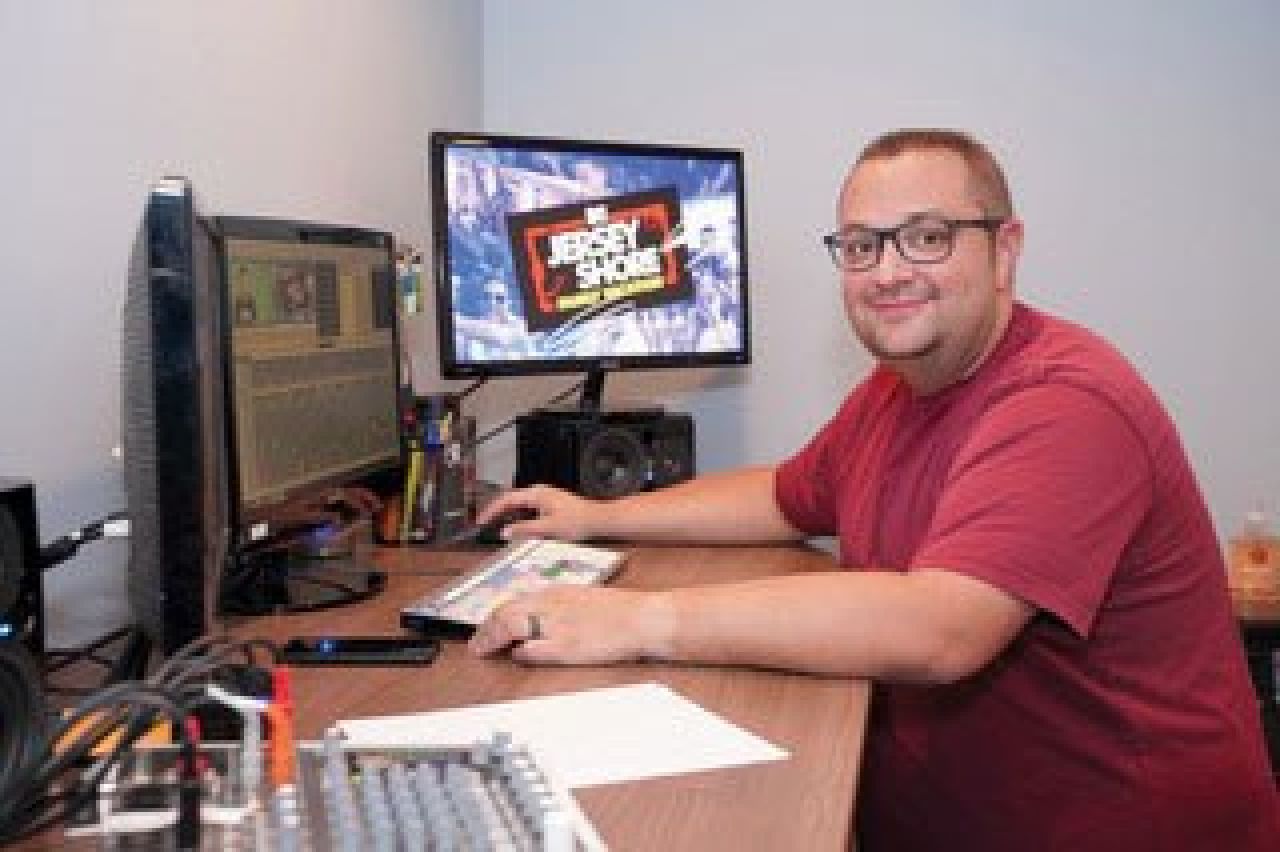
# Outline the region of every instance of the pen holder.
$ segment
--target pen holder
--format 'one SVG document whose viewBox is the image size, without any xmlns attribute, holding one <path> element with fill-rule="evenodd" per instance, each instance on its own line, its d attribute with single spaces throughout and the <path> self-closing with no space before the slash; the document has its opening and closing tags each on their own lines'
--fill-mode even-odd
<svg viewBox="0 0 1280 852">
<path fill-rule="evenodd" d="M 415 407 L 417 418 L 413 434 L 407 440 L 407 464 L 396 538 L 401 543 L 429 543 L 447 540 L 466 528 L 474 515 L 475 497 L 475 419 L 459 415 L 457 397 L 451 394 L 419 398 Z"/>
</svg>

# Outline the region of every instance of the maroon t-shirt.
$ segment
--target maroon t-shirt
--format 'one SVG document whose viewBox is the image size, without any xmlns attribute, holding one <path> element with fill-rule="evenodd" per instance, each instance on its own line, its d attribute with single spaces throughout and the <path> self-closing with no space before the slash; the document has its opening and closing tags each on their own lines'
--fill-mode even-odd
<svg viewBox="0 0 1280 852">
<path fill-rule="evenodd" d="M 1256 705 L 1229 602 L 1220 547 L 1175 428 L 1152 392 L 1120 354 L 1086 330 L 1017 304 L 1011 324 L 994 352 L 970 378 L 933 396 L 917 397 L 894 374 L 880 368 L 859 386 L 811 443 L 777 470 L 776 499 L 791 523 L 808 534 L 838 534 L 844 566 L 885 571 L 949 570 L 975 577 L 1032 604 L 1038 613 L 1007 650 L 979 673 L 953 686 L 877 685 L 856 809 L 862 852 L 929 850 L 1090 850 L 1280 850 L 1280 802 L 1269 774 Z"/>
</svg>

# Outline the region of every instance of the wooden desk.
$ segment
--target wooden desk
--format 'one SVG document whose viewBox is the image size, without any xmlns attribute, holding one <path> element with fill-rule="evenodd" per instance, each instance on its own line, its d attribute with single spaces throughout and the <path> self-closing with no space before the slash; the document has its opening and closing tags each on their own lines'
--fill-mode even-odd
<svg viewBox="0 0 1280 852">
<path fill-rule="evenodd" d="M 868 693 L 864 682 L 735 668 L 679 666 L 649 663 L 596 667 L 526 667 L 504 658 L 482 659 L 471 656 L 460 643 L 447 643 L 436 663 L 426 668 L 298 668 L 293 675 L 299 737 L 314 738 L 335 720 L 440 709 L 630 683 L 661 682 L 689 699 L 789 751 L 790 759 L 755 765 L 581 789 L 575 795 L 611 850 L 711 851 L 718 850 L 848 850 Z M 318 613 L 245 619 L 230 627 L 236 635 L 282 641 L 297 634 L 399 634 L 398 609 L 485 557 L 486 552 L 438 552 L 397 548 L 378 552 L 375 558 L 390 575 L 387 589 L 374 601 Z M 736 580 L 796 571 L 831 569 L 829 557 L 801 547 L 631 547 L 632 556 L 615 583 L 632 588 L 661 588 Z M 63 848 L 60 832 L 20 844 L 22 849 Z"/>
<path fill-rule="evenodd" d="M 579 801 L 612 850 L 846 850 L 848 845 L 867 700 L 866 684 L 854 681 L 753 670 L 644 664 L 592 667 L 527 667 L 505 659 L 477 659 L 457 643 L 448 643 L 436 663 L 424 669 L 297 669 L 293 678 L 301 737 L 314 737 L 336 719 L 422 711 L 631 683 L 661 682 L 693 701 L 791 752 L 789 760 L 579 790 Z M 398 608 L 449 578 L 411 573 L 426 571 L 455 573 L 483 557 L 483 553 L 443 553 L 406 549 L 380 552 L 378 560 L 391 576 L 387 589 L 378 599 L 358 606 L 305 615 L 259 618 L 237 627 L 235 633 L 283 640 L 292 635 L 329 633 L 370 634 L 398 633 Z M 827 556 L 799 547 L 636 547 L 616 584 L 636 588 L 660 588 L 743 579 L 798 570 L 828 570 L 833 564 Z"/>
</svg>

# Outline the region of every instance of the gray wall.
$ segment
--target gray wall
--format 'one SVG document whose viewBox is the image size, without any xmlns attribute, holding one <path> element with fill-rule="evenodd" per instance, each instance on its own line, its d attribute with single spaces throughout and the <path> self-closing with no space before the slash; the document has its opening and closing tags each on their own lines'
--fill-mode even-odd
<svg viewBox="0 0 1280 852">
<path fill-rule="evenodd" d="M 47 540 L 124 504 L 120 465 L 110 453 L 119 440 L 118 336 L 128 257 L 148 185 L 161 174 L 189 175 L 209 212 L 273 215 L 374 226 L 422 244 L 428 216 L 423 165 L 427 134 L 432 127 L 478 123 L 481 98 L 481 8 L 471 0 L 223 0 L 213 3 L 190 0 L 57 0 L 49 3 L 0 0 L 0 122 L 0 464 L 0 473 L 35 479 L 43 537 Z M 76 642 L 124 619 L 122 569 L 128 552 L 124 541 L 91 547 L 48 577 L 48 604 L 54 642 Z"/>
<path fill-rule="evenodd" d="M 690 392 L 688 377 L 654 378 L 674 404 L 696 411 L 703 468 L 775 459 L 806 439 L 870 363 L 846 329 L 834 272 L 817 239 L 832 226 L 835 188 L 853 154 L 875 134 L 900 126 L 955 126 L 969 129 L 991 143 L 1006 165 L 1028 234 L 1019 287 L 1025 299 L 1096 328 L 1131 356 L 1169 406 L 1183 435 L 1220 526 L 1229 531 L 1255 499 L 1280 509 L 1280 395 L 1273 365 L 1280 363 L 1280 283 L 1276 279 L 1275 209 L 1280 196 L 1280 50 L 1280 5 L 1272 0 L 1223 0 L 1217 3 L 1126 0 L 1106 4 L 929 0 L 900 4 L 815 0 L 753 5 L 729 0 L 648 0 L 640 11 L 570 0 L 489 0 L 485 22 L 485 119 L 490 128 L 513 131 L 742 146 L 748 156 L 749 244 L 756 360 L 737 380 L 706 373 L 707 391 Z"/>
<path fill-rule="evenodd" d="M 845 329 L 832 270 L 816 239 L 831 225 L 834 189 L 850 157 L 875 132 L 903 125 L 962 125 L 991 141 L 1007 164 L 1029 235 L 1020 288 L 1029 300 L 1096 327 L 1129 353 L 1169 405 L 1184 435 L 1220 524 L 1230 526 L 1258 498 L 1280 505 L 1280 412 L 1269 367 L 1280 354 L 1272 220 L 1280 179 L 1270 153 L 1279 149 L 1280 6 L 1270 0 L 1207 3 L 1125 0 L 1107 5 L 925 0 L 905 5 L 799 0 L 762 9 L 733 0 L 649 0 L 642 9 L 569 0 L 226 0 L 0 1 L 0 443 L 0 473 L 35 479 L 45 540 L 122 505 L 118 443 L 118 325 L 128 253 L 149 181 L 169 171 L 191 175 L 209 210 L 312 218 L 382 226 L 414 242 L 425 239 L 427 215 L 422 159 L 428 130 L 443 127 L 729 145 L 747 151 L 755 363 L 750 369 L 622 376 L 609 380 L 610 399 L 657 395 L 697 414 L 703 469 L 776 459 L 805 439 L 870 364 Z M 75 642 L 125 618 L 120 584 L 126 546 L 118 542 L 90 548 L 48 578 L 55 642 Z M 564 378 L 491 384 L 474 397 L 482 422 L 492 422 L 565 386 Z M 438 387 L 429 314 L 417 317 L 408 334 L 420 386 Z M 499 479 L 511 471 L 510 441 L 498 440 L 481 458 L 482 472 Z"/>
</svg>

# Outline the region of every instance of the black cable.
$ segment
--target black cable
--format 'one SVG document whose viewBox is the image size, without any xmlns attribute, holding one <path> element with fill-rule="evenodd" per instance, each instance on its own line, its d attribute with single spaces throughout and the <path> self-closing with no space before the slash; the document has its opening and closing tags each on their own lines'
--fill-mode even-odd
<svg viewBox="0 0 1280 852">
<path fill-rule="evenodd" d="M 194 745 L 183 723 L 183 712 L 173 698 L 148 683 L 130 682 L 109 687 L 81 702 L 48 736 L 43 744 L 41 765 L 24 779 L 20 789 L 0 798 L 0 842 L 11 842 L 38 832 L 66 819 L 84 807 L 94 795 L 106 774 L 152 725 L 159 714 L 168 715 L 184 753 L 194 759 Z M 114 747 L 72 791 L 53 794 L 47 792 L 62 775 L 88 758 L 104 738 L 119 733 L 119 738 Z M 59 752 L 55 751 L 57 743 L 78 725 L 93 717 L 88 714 L 116 705 L 91 722 L 88 730 L 78 735 Z"/>
<path fill-rule="evenodd" d="M 481 376 L 466 388 L 456 394 L 458 400 L 464 399 L 473 393 L 488 382 L 488 376 Z"/>
<path fill-rule="evenodd" d="M 198 842 L 199 810 L 198 744 L 186 726 L 186 717 L 194 708 L 211 703 L 202 685 L 241 656 L 252 667 L 256 651 L 262 651 L 274 663 L 275 644 L 263 639 L 234 640 L 224 635 L 211 635 L 197 639 L 176 651 L 149 679 L 114 683 L 84 698 L 49 731 L 24 765 L 4 774 L 0 786 L 0 843 L 12 842 L 47 829 L 70 818 L 91 803 L 108 774 L 161 717 L 169 717 L 181 753 L 179 840 L 181 846 L 194 848 Z M 53 788 L 67 772 L 82 766 L 109 737 L 116 738 L 109 753 L 94 760 L 84 776 L 59 791 Z"/>
<path fill-rule="evenodd" d="M 128 681 L 110 686 L 86 698 L 62 718 L 46 738 L 46 767 L 40 774 L 57 774 L 54 769 L 64 770 L 71 761 L 68 757 L 86 737 L 79 736 L 59 754 L 55 752 L 54 746 L 79 725 L 94 717 L 94 712 L 115 702 L 125 702 L 138 695 L 149 696 L 144 703 L 149 703 L 152 697 L 170 701 L 157 687 L 137 681 Z M 94 721 L 91 733 L 96 729 L 111 727 L 107 722 Z M 126 712 L 128 705 L 116 707 L 118 712 Z"/>
<path fill-rule="evenodd" d="M 277 648 L 269 640 L 259 639 L 237 640 L 223 634 L 211 634 L 192 641 L 175 651 L 147 681 L 153 684 L 175 688 L 190 680 L 185 671 L 192 666 L 204 666 L 211 663 L 222 665 L 229 663 L 234 655 L 241 655 L 250 666 L 254 663 L 253 650 L 259 649 L 265 652 L 269 661 L 274 661 Z"/>
<path fill-rule="evenodd" d="M 274 658 L 274 646 L 266 640 L 232 640 L 225 636 L 213 635 L 198 639 L 179 649 L 152 677 L 145 681 L 125 681 L 111 685 L 87 697 L 66 714 L 49 735 L 48 742 L 54 745 L 101 707 L 143 693 L 159 696 L 172 702 L 175 692 L 195 677 L 217 669 L 231 652 L 243 653 L 249 660 L 254 647 L 263 647 Z M 124 708 L 117 708 L 116 712 L 101 715 L 88 731 L 69 744 L 41 774 L 55 776 L 82 758 L 102 736 L 122 725 L 132 723 Z M 201 650 L 218 648 L 218 653 L 212 657 L 195 657 Z"/>
<path fill-rule="evenodd" d="M 78 530 L 54 540 L 41 548 L 40 555 L 42 569 L 47 570 L 65 561 L 75 555 L 83 544 L 102 538 L 109 523 L 126 519 L 128 514 L 123 511 L 118 511 L 83 526 Z"/>
<path fill-rule="evenodd" d="M 85 645 L 74 648 L 60 649 L 47 649 L 45 653 L 46 657 L 45 674 L 51 674 L 84 659 L 109 668 L 115 662 L 97 656 L 98 651 L 115 642 L 128 637 L 135 628 L 126 626 L 111 631 Z"/>
<path fill-rule="evenodd" d="M 477 447 L 513 426 L 519 420 L 519 415 L 500 423 L 475 439 L 472 446 Z M 548 407 L 557 403 L 577 392 L 586 384 L 588 379 L 584 378 L 577 381 L 573 385 L 544 402 L 540 407 Z"/>
<path fill-rule="evenodd" d="M 81 779 L 73 790 L 47 798 L 50 804 L 62 803 L 61 809 L 55 812 L 46 812 L 39 821 L 24 830 L 23 835 L 28 835 L 65 821 L 82 809 L 98 794 L 98 789 L 109 771 L 119 762 L 127 751 L 133 748 L 157 720 L 160 714 L 168 715 L 184 759 L 191 762 L 196 761 L 195 744 L 184 725 L 185 709 L 162 693 L 135 690 L 127 699 L 155 711 L 144 716 L 134 711 L 129 727 L 106 756 L 100 759 L 96 767 L 87 778 Z M 144 685 L 136 683 L 132 685 L 146 689 Z"/>
</svg>

